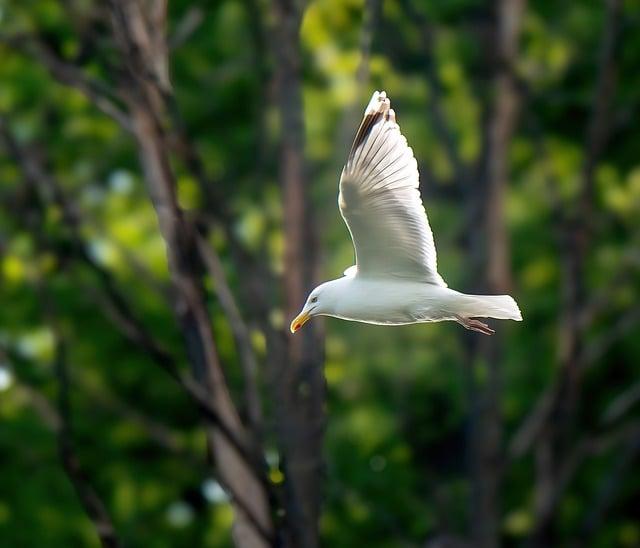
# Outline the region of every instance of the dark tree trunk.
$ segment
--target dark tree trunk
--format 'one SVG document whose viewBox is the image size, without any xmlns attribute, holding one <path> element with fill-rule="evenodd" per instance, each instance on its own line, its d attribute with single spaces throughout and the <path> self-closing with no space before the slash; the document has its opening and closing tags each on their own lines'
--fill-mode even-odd
<svg viewBox="0 0 640 548">
<path fill-rule="evenodd" d="M 288 363 L 282 363 L 276 380 L 279 393 L 277 415 L 281 446 L 284 452 L 286 490 L 288 519 L 293 533 L 293 545 L 302 548 L 318 547 L 318 524 L 322 494 L 321 490 L 323 470 L 322 451 L 324 424 L 325 383 L 322 369 L 323 357 L 321 325 L 315 319 L 288 340 Z M 276 65 L 277 101 L 281 118 L 280 173 L 284 204 L 285 262 L 284 284 L 286 319 L 290 320 L 301 308 L 308 293 L 317 282 L 318 246 L 309 194 L 310 183 L 306 174 L 304 154 L 304 130 L 301 79 L 301 55 L 299 41 L 299 29 L 303 8 L 292 1 L 279 0 L 273 3 L 275 25 L 271 32 Z"/>
<path fill-rule="evenodd" d="M 493 99 L 487 119 L 483 157 L 484 171 L 479 188 L 472 193 L 476 203 L 473 209 L 477 212 L 480 226 L 472 225 L 471 229 L 481 231 L 473 254 L 478 272 L 484 272 L 484 281 L 480 289 L 489 294 L 509 293 L 511 285 L 509 241 L 505 223 L 504 205 L 509 176 L 508 150 L 517 122 L 520 100 L 514 70 L 522 17 L 526 4 L 525 0 L 502 0 L 496 4 L 496 17 L 492 39 L 495 45 L 492 89 Z M 485 385 L 472 387 L 480 394 L 474 395 L 476 416 L 472 438 L 472 468 L 473 480 L 472 533 L 475 547 L 494 548 L 500 545 L 500 522 L 501 516 L 500 487 L 502 476 L 502 414 L 501 410 L 502 384 L 501 360 L 503 341 L 499 330 L 493 337 L 480 339 L 475 347 L 475 359 L 486 365 L 488 373 Z"/>
<path fill-rule="evenodd" d="M 536 449 L 536 519 L 531 541 L 532 546 L 546 546 L 554 542 L 553 520 L 562 492 L 559 472 L 571 449 L 571 433 L 574 416 L 578 403 L 583 365 L 583 351 L 582 336 L 584 331 L 583 318 L 588 301 L 585 288 L 587 256 L 592 238 L 592 225 L 594 209 L 594 171 L 608 138 L 610 128 L 609 111 L 615 88 L 616 80 L 615 48 L 619 33 L 621 9 L 621 0 L 606 0 L 606 9 L 591 116 L 586 134 L 580 191 L 575 207 L 570 208 L 568 214 L 562 217 L 560 251 L 562 258 L 562 305 L 558 346 L 560 375 L 541 429 Z"/>
<path fill-rule="evenodd" d="M 186 219 L 177 202 L 175 180 L 169 161 L 170 151 L 162 121 L 167 117 L 165 98 L 171 91 L 168 76 L 164 28 L 166 3 L 161 0 L 143 5 L 136 0 L 110 0 L 115 32 L 128 70 L 131 83 L 126 98 L 132 120 L 132 125 L 152 202 L 156 211 L 161 232 L 166 244 L 169 267 L 175 292 L 174 311 L 183 335 L 189 359 L 196 377 L 207 389 L 220 420 L 233 432 L 245 447 L 250 447 L 247 433 L 241 422 L 229 392 L 218 356 L 199 272 L 199 263 L 195 229 Z M 268 496 L 260 477 L 260 471 L 252 468 L 238 455 L 237 450 L 216 426 L 208 432 L 221 481 L 230 491 L 235 508 L 234 538 L 236 545 L 245 548 L 261 548 L 269 545 L 274 534 Z"/>
</svg>

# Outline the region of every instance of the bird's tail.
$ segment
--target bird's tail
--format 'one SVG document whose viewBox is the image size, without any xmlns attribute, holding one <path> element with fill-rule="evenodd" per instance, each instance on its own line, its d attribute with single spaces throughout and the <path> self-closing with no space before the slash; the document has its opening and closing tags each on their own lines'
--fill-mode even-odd
<svg viewBox="0 0 640 548">
<path fill-rule="evenodd" d="M 499 319 L 509 319 L 517 321 L 522 321 L 522 316 L 519 308 L 513 297 L 506 295 L 494 295 L 490 296 L 482 295 L 464 295 L 465 298 L 458 301 L 458 313 L 466 317 L 487 317 Z"/>
</svg>

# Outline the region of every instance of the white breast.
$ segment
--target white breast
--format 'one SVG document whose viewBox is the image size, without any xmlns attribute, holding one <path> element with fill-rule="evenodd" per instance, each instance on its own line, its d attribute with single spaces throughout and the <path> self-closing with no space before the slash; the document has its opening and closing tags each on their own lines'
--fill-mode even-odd
<svg viewBox="0 0 640 548">
<path fill-rule="evenodd" d="M 399 325 L 421 321 L 431 321 L 437 319 L 441 316 L 441 304 L 452 291 L 445 287 L 408 280 L 368 279 L 355 276 L 343 285 L 341 297 L 336 304 L 335 316 L 343 319 L 375 324 Z"/>
</svg>

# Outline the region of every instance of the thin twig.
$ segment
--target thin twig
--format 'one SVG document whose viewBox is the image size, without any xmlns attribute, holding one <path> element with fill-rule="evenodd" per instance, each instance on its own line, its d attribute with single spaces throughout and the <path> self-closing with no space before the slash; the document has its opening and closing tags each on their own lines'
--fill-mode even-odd
<svg viewBox="0 0 640 548">
<path fill-rule="evenodd" d="M 134 132 L 147 185 L 167 250 L 169 269 L 175 292 L 174 313 L 181 329 L 192 369 L 198 381 L 213 400 L 213 406 L 225 427 L 243 440 L 243 447 L 254 446 L 242 423 L 232 399 L 218 355 L 201 280 L 196 229 L 178 205 L 175 176 L 169 160 L 169 139 L 164 122 L 168 115 L 165 97 L 172 95 L 168 72 L 168 51 L 165 32 L 166 2 L 162 0 L 156 3 L 154 12 L 146 15 L 140 2 L 125 0 L 108 0 L 114 35 L 132 84 L 126 101 L 133 120 Z M 237 452 L 226 436 L 215 427 L 209 434 L 220 475 L 231 488 L 236 509 L 234 535 L 252 546 L 268 546 L 274 543 L 269 486 L 264 477 L 264 470 L 237 458 Z"/>
<path fill-rule="evenodd" d="M 607 0 L 607 18 L 603 26 L 601 53 L 596 76 L 596 87 L 585 147 L 585 158 L 582 171 L 580 210 L 573 222 L 562 221 L 568 232 L 567 247 L 562 254 L 567 260 L 565 267 L 565 308 L 569 309 L 563 319 L 560 345 L 562 350 L 560 358 L 564 365 L 559 377 L 540 397 L 514 437 L 511 446 L 511 454 L 520 456 L 531 446 L 543 429 L 545 423 L 549 422 L 566 385 L 568 376 L 576 380 L 583 374 L 581 360 L 585 359 L 592 364 L 601 352 L 592 346 L 588 350 L 580 348 L 579 339 L 591 319 L 594 305 L 600 306 L 601 298 L 587 302 L 584 289 L 578 286 L 582 283 L 585 256 L 587 245 L 588 227 L 592 222 L 591 209 L 594 166 L 606 143 L 609 122 L 607 115 L 613 92 L 615 71 L 612 66 L 615 60 L 614 51 L 618 36 L 620 1 L 616 0 Z"/>
<path fill-rule="evenodd" d="M 38 276 L 36 280 L 36 287 L 43 314 L 53 331 L 55 348 L 54 361 L 54 373 L 58 384 L 57 425 L 58 450 L 63 467 L 75 490 L 82 507 L 91 521 L 102 546 L 106 548 L 118 548 L 121 544 L 110 516 L 105 505 L 93 486 L 90 478 L 82 468 L 73 441 L 69 376 L 66 359 L 66 349 L 55 316 L 55 305 L 44 281 Z M 45 236 L 43 226 L 34 215 L 26 215 L 26 222 L 34 234 L 37 244 L 41 246 Z M 0 118 L 0 134 L 12 149 L 20 148 L 6 128 L 4 120 Z M 33 173 L 30 171 L 27 178 Z"/>
<path fill-rule="evenodd" d="M 210 243 L 201 236 L 198 236 L 198 245 L 200 252 L 211 278 L 215 285 L 215 291 L 221 306 L 229 323 L 233 335 L 243 372 L 245 391 L 245 401 L 251 426 L 255 433 L 259 436 L 262 429 L 262 405 L 257 381 L 258 363 L 253 348 L 250 332 L 243 319 L 232 292 L 227 282 L 226 276 L 220 259 Z"/>
<path fill-rule="evenodd" d="M 62 58 L 40 39 L 34 35 L 20 35 L 0 36 L 0 42 L 33 58 L 48 70 L 53 77 L 63 83 L 77 89 L 82 93 L 100 110 L 119 124 L 127 133 L 132 131 L 130 119 L 118 104 L 105 84 L 94 78 L 89 77 L 80 67 Z"/>
<path fill-rule="evenodd" d="M 107 311 L 114 324 L 127 339 L 144 351 L 145 355 L 170 375 L 191 398 L 205 419 L 217 426 L 235 448 L 241 458 L 257 470 L 263 471 L 263 465 L 256 463 L 254 456 L 220 418 L 216 410 L 209 401 L 209 396 L 199 383 L 189 375 L 182 374 L 173 357 L 156 342 L 154 338 L 137 317 L 118 288 L 110 272 L 95 261 L 86 243 L 81 237 L 77 219 L 73 213 L 73 208 L 64 196 L 56 180 L 47 173 L 36 159 L 35 154 L 29 154 L 27 150 L 14 139 L 5 120 L 0 116 L 0 134 L 25 175 L 25 181 L 37 191 L 44 183 L 49 188 L 55 188 L 54 194 L 61 208 L 67 227 L 71 229 L 74 247 L 80 260 L 98 277 L 105 297 L 104 302 L 108 304 Z"/>
<path fill-rule="evenodd" d="M 66 472 L 80 500 L 85 511 L 91 520 L 103 547 L 108 548 L 116 548 L 122 545 L 117 537 L 113 523 L 104 504 L 93 487 L 89 478 L 81 467 L 72 439 L 72 432 L 71 409 L 69 395 L 69 378 L 66 361 L 65 345 L 57 338 L 54 362 L 54 369 L 58 384 L 58 407 L 61 424 L 58 433 L 58 442 L 60 457 Z"/>
<path fill-rule="evenodd" d="M 439 139 L 443 144 L 449 163 L 453 169 L 454 181 L 457 186 L 466 186 L 469 182 L 469 169 L 465 165 L 460 155 L 456 138 L 446 121 L 442 105 L 442 98 L 445 92 L 437 74 L 434 52 L 434 46 L 437 30 L 420 9 L 415 8 L 414 0 L 403 0 L 402 5 L 408 17 L 418 29 L 424 58 L 424 69 L 430 92 L 428 102 L 429 112 Z"/>
</svg>

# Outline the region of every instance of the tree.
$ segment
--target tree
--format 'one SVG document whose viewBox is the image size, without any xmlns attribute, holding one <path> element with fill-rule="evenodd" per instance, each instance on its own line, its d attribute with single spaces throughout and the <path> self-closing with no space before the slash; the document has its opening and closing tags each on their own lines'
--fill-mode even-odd
<svg viewBox="0 0 640 548">
<path fill-rule="evenodd" d="M 546 546 L 550 545 L 631 546 L 637 545 L 638 357 L 638 174 L 635 114 L 640 103 L 633 5 L 611 0 L 595 3 L 458 3 L 224 0 L 219 2 L 112 0 L 104 3 L 0 0 L 0 189 L 4 215 L 0 216 L 0 457 L 4 474 L 0 489 L 0 535 L 9 545 L 244 546 Z M 292 338 L 285 327 L 312 287 L 352 264 L 352 249 L 335 204 L 338 175 L 362 108 L 374 88 L 387 90 L 420 166 L 423 196 L 436 239 L 442 274 L 451 285 L 486 292 L 514 292 L 526 321 L 518 326 L 499 324 L 492 340 L 443 324 L 393 329 L 334 321 L 312 322 Z"/>
</svg>

